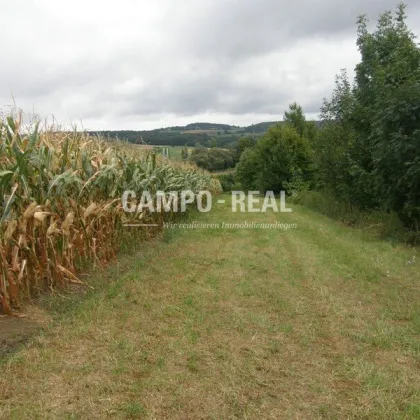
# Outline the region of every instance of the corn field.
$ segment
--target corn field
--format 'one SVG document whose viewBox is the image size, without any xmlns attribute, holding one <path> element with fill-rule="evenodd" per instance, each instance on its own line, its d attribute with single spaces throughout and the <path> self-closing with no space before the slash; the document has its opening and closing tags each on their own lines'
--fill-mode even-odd
<svg viewBox="0 0 420 420">
<path fill-rule="evenodd" d="M 115 255 L 119 243 L 128 230 L 121 227 L 127 216 L 122 209 L 121 196 L 125 190 L 132 190 L 139 194 L 143 191 L 173 191 L 190 190 L 196 193 L 205 189 L 216 193 L 221 187 L 209 174 L 191 165 L 160 160 L 150 151 L 116 141 L 95 138 L 86 133 L 60 131 L 45 127 L 41 129 L 38 121 L 29 128 L 23 126 L 21 113 L 16 117 L 4 117 L 0 121 L 0 309 L 9 316 L 20 309 L 22 301 L 45 291 L 53 291 L 73 283 L 82 283 L 77 276 L 79 268 L 83 262 L 90 261 L 100 264 L 109 260 Z M 134 215 L 146 222 L 162 222 L 163 218 L 176 215 L 158 213 L 143 213 Z M 139 236 L 147 233 L 138 232 Z"/>
</svg>

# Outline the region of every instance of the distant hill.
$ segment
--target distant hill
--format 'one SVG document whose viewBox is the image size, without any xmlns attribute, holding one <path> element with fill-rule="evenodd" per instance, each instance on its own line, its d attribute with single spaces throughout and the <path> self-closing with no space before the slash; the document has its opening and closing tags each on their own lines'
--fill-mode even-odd
<svg viewBox="0 0 420 420">
<path fill-rule="evenodd" d="M 272 121 L 270 122 L 263 122 L 251 125 L 252 126 L 245 127 L 246 132 L 253 133 L 263 133 L 267 131 L 270 127 L 275 125 L 279 123 L 279 121 Z"/>
<path fill-rule="evenodd" d="M 99 131 L 91 132 L 92 135 L 100 134 L 100 135 L 114 139 L 118 139 L 137 144 L 163 145 L 170 146 L 185 146 L 192 147 L 198 144 L 209 146 L 212 139 L 215 139 L 218 147 L 227 147 L 235 143 L 240 137 L 249 136 L 259 136 L 265 133 L 270 127 L 280 122 L 272 121 L 254 124 L 246 127 L 242 127 L 226 124 L 199 122 L 193 123 L 183 126 L 179 126 L 169 127 L 152 130 L 135 131 L 133 130 L 117 130 Z"/>
<path fill-rule="evenodd" d="M 195 123 L 189 124 L 185 126 L 185 130 L 192 130 L 196 129 L 205 130 L 227 130 L 235 128 L 239 128 L 234 126 L 225 124 L 211 123 L 203 123 L 197 122 L 199 123 Z"/>
</svg>

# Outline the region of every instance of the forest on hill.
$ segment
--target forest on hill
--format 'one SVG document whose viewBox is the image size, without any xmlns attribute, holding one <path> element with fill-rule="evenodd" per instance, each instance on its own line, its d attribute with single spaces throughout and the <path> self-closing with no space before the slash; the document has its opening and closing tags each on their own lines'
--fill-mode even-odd
<svg viewBox="0 0 420 420">
<path fill-rule="evenodd" d="M 232 145 L 242 137 L 247 136 L 258 136 L 266 132 L 268 128 L 279 123 L 279 121 L 274 121 L 270 122 L 264 122 L 244 127 L 240 127 L 232 125 L 203 122 L 192 123 L 184 126 L 178 126 L 163 128 L 152 130 L 117 130 L 99 131 L 91 132 L 92 135 L 98 135 L 102 137 L 115 138 L 137 144 L 142 144 L 172 146 L 182 146 L 193 147 L 199 144 L 205 147 L 211 147 L 210 141 L 215 140 L 218 147 L 227 147 Z"/>
</svg>

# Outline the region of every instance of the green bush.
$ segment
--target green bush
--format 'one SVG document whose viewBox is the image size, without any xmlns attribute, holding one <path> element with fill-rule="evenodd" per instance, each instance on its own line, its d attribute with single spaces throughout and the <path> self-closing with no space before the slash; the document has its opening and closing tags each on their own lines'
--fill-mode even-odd
<svg viewBox="0 0 420 420">
<path fill-rule="evenodd" d="M 194 163 L 198 166 L 209 171 L 220 171 L 228 169 L 234 167 L 234 152 L 230 150 L 224 149 L 213 148 L 209 149 L 202 147 L 196 147 L 193 151 L 189 158 L 190 161 Z"/>
<path fill-rule="evenodd" d="M 229 172 L 227 173 L 223 173 L 218 175 L 217 177 L 222 187 L 223 191 L 227 192 L 233 190 L 233 188 L 232 188 L 235 184 L 235 173 L 233 172 Z"/>
<path fill-rule="evenodd" d="M 261 140 L 259 140 L 254 148 L 249 148 L 244 151 L 236 168 L 236 179 L 246 190 L 273 191 L 277 193 L 281 191 L 286 191 L 291 193 L 297 185 L 302 185 L 310 179 L 311 157 L 310 147 L 308 141 L 298 133 L 296 129 L 288 124 L 282 125 L 278 124 L 268 130 Z"/>
</svg>

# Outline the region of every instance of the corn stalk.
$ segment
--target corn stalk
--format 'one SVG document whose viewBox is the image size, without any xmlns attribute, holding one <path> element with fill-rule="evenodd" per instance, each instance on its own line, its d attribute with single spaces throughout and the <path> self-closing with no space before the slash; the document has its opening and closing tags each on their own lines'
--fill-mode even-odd
<svg viewBox="0 0 420 420">
<path fill-rule="evenodd" d="M 197 193 L 203 189 L 218 191 L 221 187 L 209 174 L 191 165 L 161 160 L 149 151 L 120 142 L 112 142 L 91 136 L 87 133 L 58 131 L 50 128 L 40 129 L 39 121 L 25 131 L 22 122 L 22 113 L 16 117 L 8 116 L 0 121 L 0 254 L 0 306 L 5 313 L 10 315 L 20 308 L 22 300 L 33 297 L 47 290 L 53 291 L 73 283 L 83 283 L 77 276 L 78 269 L 83 261 L 92 261 L 96 264 L 102 264 L 115 256 L 118 244 L 124 232 L 122 225 L 128 216 L 122 210 L 121 198 L 124 190 L 134 190 L 139 195 L 146 190 L 151 192 L 191 190 Z M 162 222 L 164 218 L 175 216 L 153 213 L 135 215 L 148 222 Z"/>
</svg>

